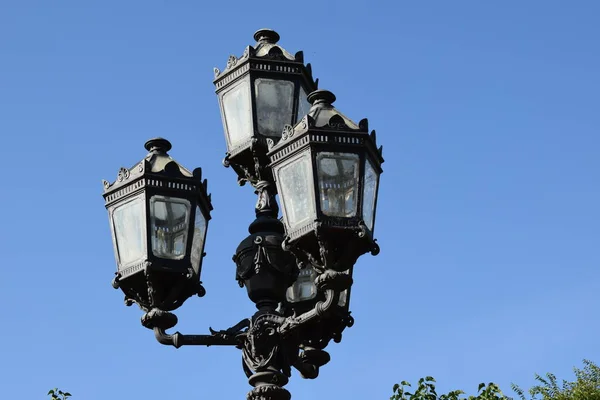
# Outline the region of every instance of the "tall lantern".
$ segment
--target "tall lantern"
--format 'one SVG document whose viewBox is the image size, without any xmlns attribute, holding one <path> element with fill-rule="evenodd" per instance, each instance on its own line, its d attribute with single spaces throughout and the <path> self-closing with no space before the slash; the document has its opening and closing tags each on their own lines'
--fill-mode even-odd
<svg viewBox="0 0 600 400">
<path fill-rule="evenodd" d="M 266 139 L 277 142 L 280 138 L 283 127 L 287 124 L 294 124 L 309 111 L 310 105 L 307 100 L 307 94 L 315 90 L 318 84 L 313 80 L 310 64 L 304 65 L 303 53 L 299 51 L 293 56 L 277 44 L 280 37 L 274 30 L 262 29 L 255 33 L 254 38 L 257 42 L 255 46 L 248 46 L 241 57 L 230 56 L 225 70 L 221 71 L 215 68 L 215 85 L 220 107 L 227 145 L 227 155 L 223 162 L 227 166 L 232 166 L 238 175 L 238 181 L 242 184 L 248 181 L 254 183 L 259 180 L 269 180 L 270 169 L 261 170 L 257 165 L 268 165 Z"/>
<path fill-rule="evenodd" d="M 207 192 L 207 181 L 201 179 L 201 169 L 197 168 L 192 173 L 172 159 L 167 153 L 172 145 L 165 139 L 158 138 L 147 141 L 145 148 L 150 152 L 143 160 L 129 169 L 121 167 L 116 181 L 112 183 L 104 181 L 104 197 L 109 219 L 118 271 L 112 285 L 124 291 L 126 304 L 136 303 L 145 311 L 155 308 L 167 311 L 176 309 L 193 294 L 204 295 L 205 291 L 200 282 L 201 267 L 208 222 L 212 208 L 210 196 Z"/>
<path fill-rule="evenodd" d="M 382 148 L 377 149 L 375 131 L 368 133 L 368 123 L 365 118 L 357 125 L 333 107 L 335 96 L 327 90 L 318 90 L 309 94 L 308 99 L 312 104 L 310 111 L 294 126 L 285 126 L 281 140 L 270 149 L 269 155 L 282 207 L 283 219 L 287 235 L 285 244 L 301 258 L 318 260 L 323 267 L 346 272 L 353 266 L 359 256 L 368 251 L 377 254 L 379 249 L 373 237 L 379 177 L 382 172 Z"/>
</svg>

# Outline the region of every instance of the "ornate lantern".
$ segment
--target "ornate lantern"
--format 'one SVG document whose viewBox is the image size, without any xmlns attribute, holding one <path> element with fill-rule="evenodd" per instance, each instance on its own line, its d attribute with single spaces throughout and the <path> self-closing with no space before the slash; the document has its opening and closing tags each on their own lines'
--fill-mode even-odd
<svg viewBox="0 0 600 400">
<path fill-rule="evenodd" d="M 136 303 L 145 311 L 155 308 L 167 311 L 176 309 L 193 294 L 204 295 L 204 289 L 199 281 L 206 233 L 212 207 L 210 197 L 207 193 L 207 181 L 201 179 L 201 169 L 197 168 L 192 173 L 172 159 L 167 153 L 172 145 L 165 139 L 157 138 L 148 141 L 144 147 L 150 152 L 143 160 L 129 169 L 121 168 L 116 181 L 112 184 L 104 180 L 104 197 L 108 213 L 118 271 L 112 285 L 116 288 L 121 288 L 125 295 L 126 305 Z"/>
<path fill-rule="evenodd" d="M 353 265 L 358 257 L 368 251 L 377 254 L 379 249 L 373 237 L 379 177 L 382 172 L 382 148 L 377 149 L 375 131 L 368 133 L 368 123 L 365 118 L 357 125 L 333 107 L 335 96 L 330 91 L 318 90 L 309 95 L 308 99 L 312 104 L 309 113 L 293 127 L 288 125 L 284 128 L 281 140 L 272 146 L 269 153 L 273 174 L 281 199 L 284 223 L 287 235 L 285 244 L 299 259 L 306 260 L 308 264 L 314 264 L 339 271 L 346 271 Z"/>
<path fill-rule="evenodd" d="M 285 126 L 279 143 L 271 143 L 269 155 L 274 177 L 281 200 L 286 236 L 283 246 L 293 253 L 303 266 L 296 281 L 287 291 L 287 304 L 294 314 L 323 310 L 328 311 L 309 323 L 302 326 L 300 335 L 302 352 L 299 359 L 303 376 L 313 378 L 318 375 L 320 367 L 329 361 L 329 354 L 323 350 L 332 339 L 339 343 L 344 329 L 353 325 L 354 321 L 349 312 L 349 306 L 353 267 L 358 257 L 368 251 L 375 255 L 380 251 L 373 237 L 379 177 L 382 172 L 382 148 L 377 149 L 375 131 L 369 134 L 367 119 L 363 120 L 357 125 L 333 107 L 335 97 L 330 91 L 318 90 L 307 96 L 313 107 L 295 126 Z"/>
<path fill-rule="evenodd" d="M 279 141 L 284 124 L 294 124 L 309 111 L 310 106 L 306 95 L 316 89 L 317 83 L 313 80 L 310 64 L 304 65 L 303 52 L 298 52 L 293 56 L 277 44 L 280 37 L 276 32 L 268 29 L 261 29 L 255 33 L 254 37 L 257 42 L 255 46 L 248 46 L 241 57 L 230 56 L 225 70 L 221 71 L 215 68 L 215 83 L 227 144 L 227 155 L 224 161 L 225 166 L 231 165 L 237 173 L 240 184 L 249 181 L 253 183 L 259 180 L 268 180 L 269 170 L 260 171 L 258 166 L 269 164 L 266 155 L 266 140 Z"/>
</svg>

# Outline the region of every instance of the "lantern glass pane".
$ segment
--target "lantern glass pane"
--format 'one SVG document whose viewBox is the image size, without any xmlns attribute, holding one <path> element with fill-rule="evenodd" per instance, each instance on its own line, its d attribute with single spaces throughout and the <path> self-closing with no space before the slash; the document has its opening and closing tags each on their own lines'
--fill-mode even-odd
<svg viewBox="0 0 600 400">
<path fill-rule="evenodd" d="M 357 196 L 359 176 L 359 158 L 358 154 L 349 153 L 327 152 L 322 152 L 317 155 L 317 169 L 319 186 L 321 210 L 326 216 L 343 217 L 352 217 L 356 216 L 357 210 Z"/>
<path fill-rule="evenodd" d="M 143 197 L 138 197 L 130 201 L 115 208 L 112 217 L 118 257 L 120 265 L 123 266 L 139 260 L 143 258 L 145 254 L 144 203 Z"/>
<path fill-rule="evenodd" d="M 194 230 L 192 244 L 191 255 L 190 253 L 192 266 L 197 274 L 198 273 L 203 251 L 206 234 L 207 226 L 206 220 L 200 208 L 196 207 L 194 226 Z"/>
<path fill-rule="evenodd" d="M 284 166 L 279 170 L 277 179 L 279 183 L 279 187 L 285 216 L 290 229 L 297 227 L 306 222 L 315 214 L 315 204 L 313 197 L 312 179 L 310 160 L 308 153 L 305 153 L 288 164 Z"/>
<path fill-rule="evenodd" d="M 280 137 L 285 124 L 290 124 L 292 120 L 294 93 L 294 83 L 289 81 L 259 78 L 255 80 L 256 106 L 258 131 L 261 135 Z"/>
<path fill-rule="evenodd" d="M 244 79 L 223 94 L 222 101 L 226 134 L 230 148 L 231 149 L 241 144 L 252 136 L 252 123 L 251 114 L 250 91 L 250 87 L 248 79 Z"/>
<path fill-rule="evenodd" d="M 310 267 L 308 267 L 299 271 L 299 276 L 293 285 L 288 288 L 286 296 L 289 303 L 294 303 L 314 299 L 317 294 L 317 289 L 314 282 L 316 275 L 314 269 Z"/>
<path fill-rule="evenodd" d="M 298 111 L 297 115 L 296 122 L 300 121 L 304 116 L 308 114 L 312 105 L 308 102 L 307 95 L 304 89 L 301 87 L 299 91 L 298 107 Z"/>
<path fill-rule="evenodd" d="M 152 251 L 155 256 L 166 259 L 181 259 L 185 256 L 186 252 L 187 239 L 190 213 L 190 204 L 187 200 L 178 198 L 155 195 L 150 198 L 150 211 L 151 233 Z"/>
<path fill-rule="evenodd" d="M 363 193 L 363 219 L 368 228 L 372 231 L 374 226 L 375 200 L 377 191 L 378 177 L 370 161 L 368 159 L 365 164 L 365 173 Z"/>
</svg>

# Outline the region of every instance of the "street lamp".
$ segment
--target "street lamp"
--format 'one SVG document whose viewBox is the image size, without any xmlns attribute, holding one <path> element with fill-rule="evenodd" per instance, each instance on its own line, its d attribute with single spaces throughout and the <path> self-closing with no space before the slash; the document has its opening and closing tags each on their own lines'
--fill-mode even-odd
<svg viewBox="0 0 600 400">
<path fill-rule="evenodd" d="M 238 284 L 245 289 L 258 311 L 228 329 L 201 335 L 168 334 L 167 330 L 177 325 L 177 317 L 171 313 L 193 294 L 204 295 L 200 275 L 206 232 L 212 206 L 200 169 L 190 172 L 167 155 L 172 146 L 166 139 L 152 139 L 145 144 L 149 154 L 132 168 L 121 168 L 115 183 L 104 182 L 104 192 L 118 269 L 112 285 L 124 291 L 127 306 L 135 302 L 145 311 L 141 324 L 152 330 L 160 343 L 178 348 L 184 345 L 229 345 L 242 349 L 243 368 L 253 389 L 248 393 L 248 400 L 289 400 L 292 395 L 284 388 L 294 367 L 306 378 L 317 378 L 320 368 L 331 359 L 325 348 L 331 340 L 339 343 L 343 330 L 354 323 L 349 310 L 353 268 L 359 256 L 370 251 L 374 256 L 380 251 L 373 237 L 382 152 L 376 145 L 375 131 L 369 133 L 367 119 L 356 124 L 332 107 L 335 97 L 330 91 L 318 90 L 309 65 L 304 65 L 301 51 L 293 56 L 276 44 L 280 36 L 264 28 L 255 34 L 256 46 L 248 46 L 241 59 L 231 56 L 224 72 L 215 71 L 215 80 L 228 149 L 224 164 L 233 167 L 241 184 L 249 182 L 257 195 L 255 218 L 233 256 Z M 283 218 L 279 219 L 278 192 L 281 196 Z"/>
</svg>

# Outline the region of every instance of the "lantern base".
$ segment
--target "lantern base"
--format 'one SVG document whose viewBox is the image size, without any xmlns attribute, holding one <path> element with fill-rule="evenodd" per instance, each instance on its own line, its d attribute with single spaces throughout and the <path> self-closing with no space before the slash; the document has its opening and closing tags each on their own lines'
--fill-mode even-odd
<svg viewBox="0 0 600 400">
<path fill-rule="evenodd" d="M 177 324 L 178 320 L 177 316 L 167 311 L 165 311 L 155 308 L 154 308 L 145 314 L 141 317 L 141 322 L 143 326 L 149 329 L 159 328 L 164 330 L 169 329 L 173 327 Z"/>
</svg>

